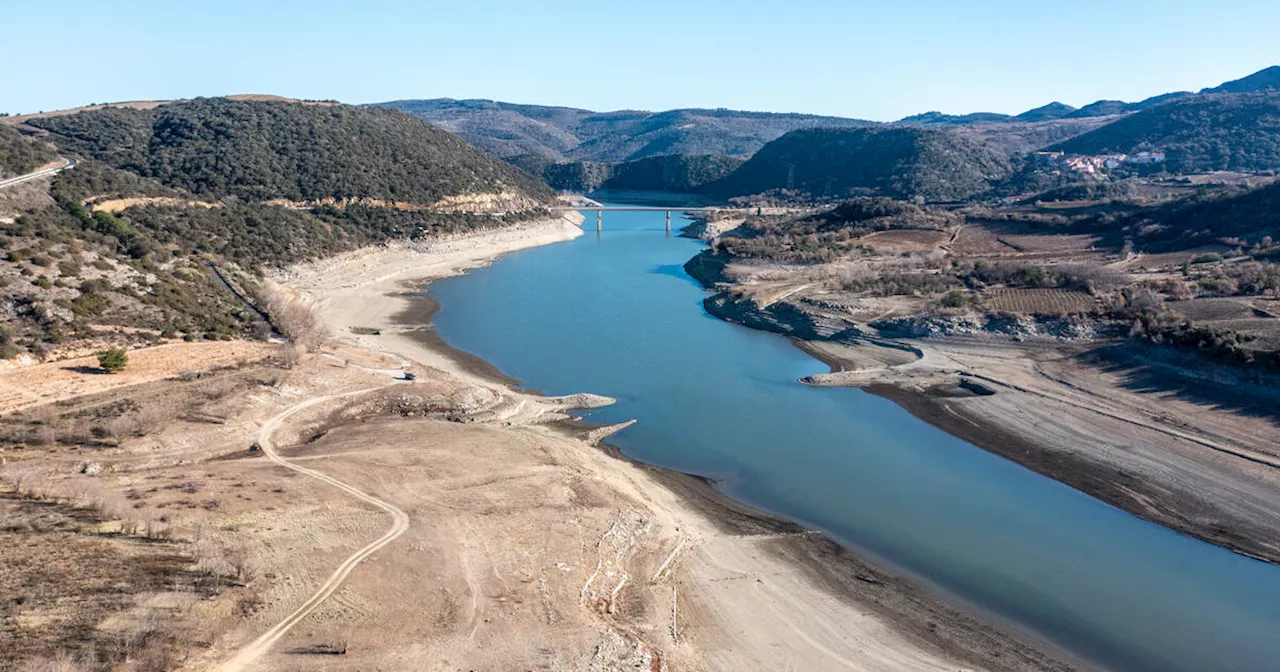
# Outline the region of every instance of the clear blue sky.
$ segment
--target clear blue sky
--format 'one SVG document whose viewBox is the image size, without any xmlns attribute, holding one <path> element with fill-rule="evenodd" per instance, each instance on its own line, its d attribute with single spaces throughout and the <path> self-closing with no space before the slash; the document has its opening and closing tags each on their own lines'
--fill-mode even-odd
<svg viewBox="0 0 1280 672">
<path fill-rule="evenodd" d="M 1275 0 L 1076 0 L 1070 3 L 1035 0 L 903 0 L 871 2 L 852 0 L 652 0 L 632 3 L 571 0 L 367 0 L 359 3 L 318 0 L 131 1 L 61 0 L 53 3 L 13 2 L 3 10 L 7 70 L 0 81 L 0 112 L 32 112 L 106 101 L 261 93 L 362 103 L 405 98 L 472 97 L 597 109 L 707 107 L 809 112 L 888 120 L 927 110 L 1019 112 L 1057 99 L 1078 106 L 1103 98 L 1134 100 L 1173 90 L 1199 90 L 1280 62 L 1280 3 Z"/>
</svg>

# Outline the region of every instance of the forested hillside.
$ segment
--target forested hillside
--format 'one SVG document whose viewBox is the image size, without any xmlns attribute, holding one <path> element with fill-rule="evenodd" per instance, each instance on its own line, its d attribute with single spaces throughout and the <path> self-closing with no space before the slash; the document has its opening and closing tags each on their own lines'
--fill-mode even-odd
<svg viewBox="0 0 1280 672">
<path fill-rule="evenodd" d="M 1177 201 L 1161 207 L 1136 213 L 1127 223 L 1136 240 L 1145 250 L 1187 249 L 1202 245 L 1229 242 L 1246 250 L 1254 246 L 1271 247 L 1280 241 L 1280 183 L 1273 183 L 1267 186 L 1250 190 L 1217 194 Z M 1272 258 L 1280 258 L 1279 247 L 1271 251 Z"/>
<path fill-rule="evenodd" d="M 1163 151 L 1167 154 L 1166 165 L 1171 172 L 1188 172 L 1212 170 L 1263 170 L 1280 168 L 1280 90 L 1256 93 L 1214 94 L 1183 97 L 1122 118 L 1108 125 L 1058 144 L 1055 149 L 1071 153 L 1095 155 L 1110 152 L 1130 153 L 1147 150 Z"/>
<path fill-rule="evenodd" d="M 520 105 L 490 101 L 438 99 L 393 101 L 379 105 L 409 112 L 458 135 L 497 157 L 512 160 L 527 156 L 551 163 L 583 161 L 601 163 L 618 163 L 655 156 L 671 154 L 749 156 L 765 144 L 789 131 L 812 127 L 864 127 L 873 123 L 861 120 L 814 115 L 694 109 L 682 109 L 655 113 L 643 111 L 596 112 L 567 108 Z"/>
<path fill-rule="evenodd" d="M 56 159 L 56 153 L 49 145 L 27 139 L 10 127 L 0 124 L 0 179 L 30 172 L 39 166 Z"/>
<path fill-rule="evenodd" d="M 605 164 L 582 162 L 550 165 L 544 168 L 543 175 L 552 186 L 559 189 L 588 192 L 602 189 L 624 191 L 658 191 L 678 193 L 691 193 L 727 175 L 744 162 L 740 158 L 716 155 L 665 155 L 617 164 Z"/>
<path fill-rule="evenodd" d="M 361 198 L 431 204 L 448 195 L 516 191 L 544 199 L 550 195 L 543 183 L 508 165 L 491 159 L 456 137 L 409 115 L 390 110 L 339 105 L 310 105 L 271 101 L 241 101 L 218 98 L 175 103 L 148 110 L 111 108 L 58 117 L 34 119 L 29 124 L 49 131 L 59 146 L 204 198 L 238 197 L 252 202 L 279 198 L 302 201 Z"/>
<path fill-rule="evenodd" d="M 1280 89 L 1280 66 L 1272 66 L 1240 79 L 1231 81 L 1210 89 L 1206 89 L 1201 93 L 1241 93 Z"/>
<path fill-rule="evenodd" d="M 28 121 L 49 131 L 60 152 L 90 157 L 54 178 L 40 198 L 15 199 L 16 190 L 0 191 L 0 305 L 7 313 L 0 330 L 0 359 L 27 352 L 41 356 L 118 327 L 116 338 L 229 338 L 264 332 L 265 324 L 227 286 L 251 297 L 263 269 L 329 255 L 372 243 L 505 224 L 541 216 L 552 190 L 540 181 L 409 115 L 389 110 L 271 101 L 208 99 L 166 105 L 153 110 L 109 109 Z M 388 201 L 428 205 L 449 197 L 497 192 L 514 194 L 498 209 L 468 214 L 447 206 L 436 209 L 381 206 Z M 43 146 L 27 138 L 14 136 L 15 149 L 5 155 L 28 156 Z M 322 202 L 307 207 L 272 203 L 273 199 Z"/>
<path fill-rule="evenodd" d="M 989 190 L 992 184 L 1012 174 L 1009 159 L 1001 152 L 953 131 L 913 127 L 867 129 L 813 129 L 793 132 L 769 144 L 734 172 L 707 188 L 711 193 L 723 197 L 737 197 L 770 192 L 785 192 L 820 199 L 838 199 L 856 195 L 879 195 L 935 202 L 961 200 Z"/>
</svg>

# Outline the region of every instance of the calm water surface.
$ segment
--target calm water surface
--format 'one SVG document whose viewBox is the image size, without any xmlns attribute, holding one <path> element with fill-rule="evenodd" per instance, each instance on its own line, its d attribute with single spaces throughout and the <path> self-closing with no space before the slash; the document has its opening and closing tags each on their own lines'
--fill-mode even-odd
<svg viewBox="0 0 1280 672">
<path fill-rule="evenodd" d="M 720 479 L 727 494 L 807 524 L 980 607 L 1024 626 L 1109 669 L 1147 671 L 1280 670 L 1280 569 L 1156 527 L 934 429 L 893 404 L 858 390 L 811 388 L 795 380 L 827 369 L 782 338 L 720 321 L 702 311 L 703 290 L 680 268 L 702 244 L 664 234 L 664 213 L 606 213 L 604 235 L 597 236 L 590 216 L 587 234 L 575 241 L 513 253 L 485 269 L 431 285 L 442 307 L 433 322 L 448 343 L 484 358 L 528 386 L 552 394 L 590 392 L 616 397 L 618 405 L 591 413 L 593 422 L 640 421 L 611 441 L 629 455 L 649 463 Z"/>
</svg>

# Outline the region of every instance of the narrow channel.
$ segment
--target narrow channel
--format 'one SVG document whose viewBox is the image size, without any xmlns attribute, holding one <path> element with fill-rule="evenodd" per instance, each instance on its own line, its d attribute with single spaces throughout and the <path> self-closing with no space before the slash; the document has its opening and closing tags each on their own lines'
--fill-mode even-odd
<svg viewBox="0 0 1280 672">
<path fill-rule="evenodd" d="M 781 337 L 733 325 L 707 315 L 700 304 L 706 294 L 681 266 L 703 247 L 700 242 L 667 235 L 663 212 L 609 212 L 598 236 L 591 216 L 586 234 L 574 241 L 510 254 L 489 267 L 433 284 L 430 291 L 441 305 L 433 323 L 448 343 L 485 359 L 527 386 L 551 394 L 590 392 L 616 397 L 620 403 L 588 416 L 597 422 L 640 421 L 610 441 L 628 455 L 648 463 L 715 478 L 727 495 L 815 528 L 972 605 L 1027 628 L 1106 668 L 1137 671 L 1280 670 L 1280 569 L 1150 524 L 935 429 L 885 400 L 858 390 L 804 387 L 796 379 L 827 369 Z"/>
</svg>

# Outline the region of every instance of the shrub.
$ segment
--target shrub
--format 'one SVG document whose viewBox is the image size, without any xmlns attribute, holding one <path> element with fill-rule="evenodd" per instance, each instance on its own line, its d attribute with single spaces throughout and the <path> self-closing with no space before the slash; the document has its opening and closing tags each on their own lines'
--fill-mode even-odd
<svg viewBox="0 0 1280 672">
<path fill-rule="evenodd" d="M 109 373 L 115 373 L 124 370 L 128 363 L 128 356 L 125 350 L 119 347 L 113 347 L 98 355 L 98 361 L 101 368 Z"/>
<path fill-rule="evenodd" d="M 945 307 L 952 308 L 961 308 L 967 306 L 970 301 L 969 295 L 962 290 L 958 289 L 954 289 L 947 292 L 940 300 L 940 304 Z"/>
</svg>

